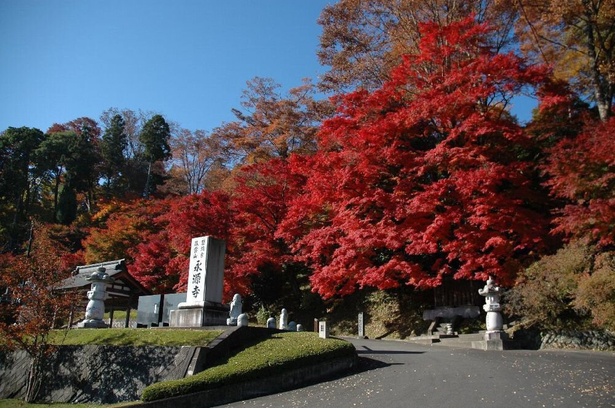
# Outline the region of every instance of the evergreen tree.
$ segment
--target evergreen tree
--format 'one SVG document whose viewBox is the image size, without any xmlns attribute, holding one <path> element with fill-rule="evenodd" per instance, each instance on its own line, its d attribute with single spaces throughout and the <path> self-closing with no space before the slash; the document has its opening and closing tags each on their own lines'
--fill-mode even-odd
<svg viewBox="0 0 615 409">
<path fill-rule="evenodd" d="M 146 122 L 140 134 L 139 139 L 143 146 L 144 150 L 144 156 L 148 163 L 148 169 L 146 185 L 143 193 L 144 197 L 149 197 L 149 195 L 155 191 L 155 187 L 163 182 L 160 177 L 154 178 L 152 165 L 156 162 L 167 160 L 171 157 L 171 149 L 169 144 L 170 134 L 170 127 L 161 115 L 154 115 L 150 120 Z"/>
<path fill-rule="evenodd" d="M 110 126 L 106 130 L 102 138 L 101 145 L 101 153 L 102 161 L 101 172 L 105 182 L 107 195 L 111 195 L 118 194 L 122 186 L 122 177 L 123 179 L 126 163 L 125 150 L 127 146 L 127 136 L 124 129 L 125 125 L 122 115 L 116 114 L 111 120 Z"/>
</svg>

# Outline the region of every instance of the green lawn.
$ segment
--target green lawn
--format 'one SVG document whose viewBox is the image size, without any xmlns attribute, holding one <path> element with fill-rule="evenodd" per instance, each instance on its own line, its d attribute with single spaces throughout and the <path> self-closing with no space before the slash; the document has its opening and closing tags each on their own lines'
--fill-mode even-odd
<svg viewBox="0 0 615 409">
<path fill-rule="evenodd" d="M 167 329 L 124 328 L 112 329 L 86 329 L 58 330 L 50 332 L 50 343 L 58 345 L 101 345 L 134 346 L 156 345 L 161 346 L 183 346 L 187 345 L 196 346 L 205 346 L 224 331 L 219 330 L 215 331 L 210 330 L 192 329 L 175 329 L 171 330 Z"/>
</svg>

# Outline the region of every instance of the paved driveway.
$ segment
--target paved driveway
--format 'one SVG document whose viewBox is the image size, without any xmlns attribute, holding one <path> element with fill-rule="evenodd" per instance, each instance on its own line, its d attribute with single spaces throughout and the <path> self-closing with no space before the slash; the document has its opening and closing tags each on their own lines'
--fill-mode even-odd
<svg viewBox="0 0 615 409">
<path fill-rule="evenodd" d="M 360 366 L 357 372 L 344 377 L 287 392 L 230 404 L 223 407 L 509 407 L 615 407 L 615 353 L 609 352 L 574 351 L 490 351 L 438 346 L 427 346 L 409 342 L 393 341 L 347 339 L 355 345 L 360 358 Z"/>
</svg>

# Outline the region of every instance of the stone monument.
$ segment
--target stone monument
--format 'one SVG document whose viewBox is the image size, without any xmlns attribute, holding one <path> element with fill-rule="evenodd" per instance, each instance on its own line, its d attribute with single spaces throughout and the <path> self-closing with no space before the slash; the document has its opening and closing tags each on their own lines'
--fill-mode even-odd
<svg viewBox="0 0 615 409">
<path fill-rule="evenodd" d="M 275 318 L 271 317 L 267 319 L 267 328 L 274 329 L 276 328 L 276 325 Z"/>
<path fill-rule="evenodd" d="M 169 326 L 174 327 L 196 327 L 224 325 L 229 315 L 229 307 L 222 304 L 222 300 L 224 273 L 225 242 L 210 236 L 205 236 L 192 239 L 189 267 L 189 272 L 186 301 L 178 304 L 178 309 L 170 311 Z"/>
<path fill-rule="evenodd" d="M 242 313 L 242 300 L 240 294 L 235 294 L 231 303 L 230 306 L 229 318 L 227 318 L 227 325 L 238 325 L 238 318 Z"/>
<path fill-rule="evenodd" d="M 484 341 L 473 341 L 472 346 L 474 348 L 488 350 L 503 350 L 507 334 L 503 330 L 503 319 L 501 313 L 501 307 L 500 300 L 502 289 L 496 283 L 490 275 L 484 288 L 478 290 L 479 294 L 485 297 L 485 303 L 483 308 L 486 313 L 486 330 Z"/>
<path fill-rule="evenodd" d="M 278 329 L 283 330 L 289 329 L 288 328 L 288 314 L 286 309 L 284 307 L 281 311 L 281 313 L 279 321 Z"/>
<path fill-rule="evenodd" d="M 96 272 L 95 272 L 85 279 L 91 283 L 91 289 L 86 293 L 89 300 L 86 308 L 85 319 L 76 325 L 80 328 L 108 328 L 107 324 L 103 321 L 105 310 L 104 300 L 108 297 L 106 289 L 108 284 L 112 283 L 115 280 L 107 274 L 105 267 L 99 267 Z"/>
</svg>

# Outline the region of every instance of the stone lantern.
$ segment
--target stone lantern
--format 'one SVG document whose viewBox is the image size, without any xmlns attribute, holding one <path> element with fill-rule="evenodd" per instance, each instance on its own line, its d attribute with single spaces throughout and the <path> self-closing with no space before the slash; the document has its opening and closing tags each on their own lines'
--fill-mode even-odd
<svg viewBox="0 0 615 409">
<path fill-rule="evenodd" d="M 108 284 L 112 283 L 115 280 L 107 274 L 105 267 L 99 267 L 96 272 L 95 272 L 85 279 L 91 283 L 91 289 L 86 293 L 89 301 L 86 307 L 85 319 L 77 325 L 78 327 L 87 328 L 106 328 L 107 324 L 103 321 L 105 310 L 104 301 L 108 295 L 106 289 Z"/>
<path fill-rule="evenodd" d="M 493 278 L 490 275 L 484 288 L 478 290 L 478 293 L 485 298 L 485 303 L 483 306 L 484 311 L 486 311 L 486 332 L 484 337 L 484 341 L 473 342 L 473 347 L 481 349 L 494 349 L 499 350 L 503 349 L 505 339 L 507 334 L 503 330 L 503 319 L 501 313 L 501 307 L 500 300 L 502 289 L 496 285 Z"/>
</svg>

